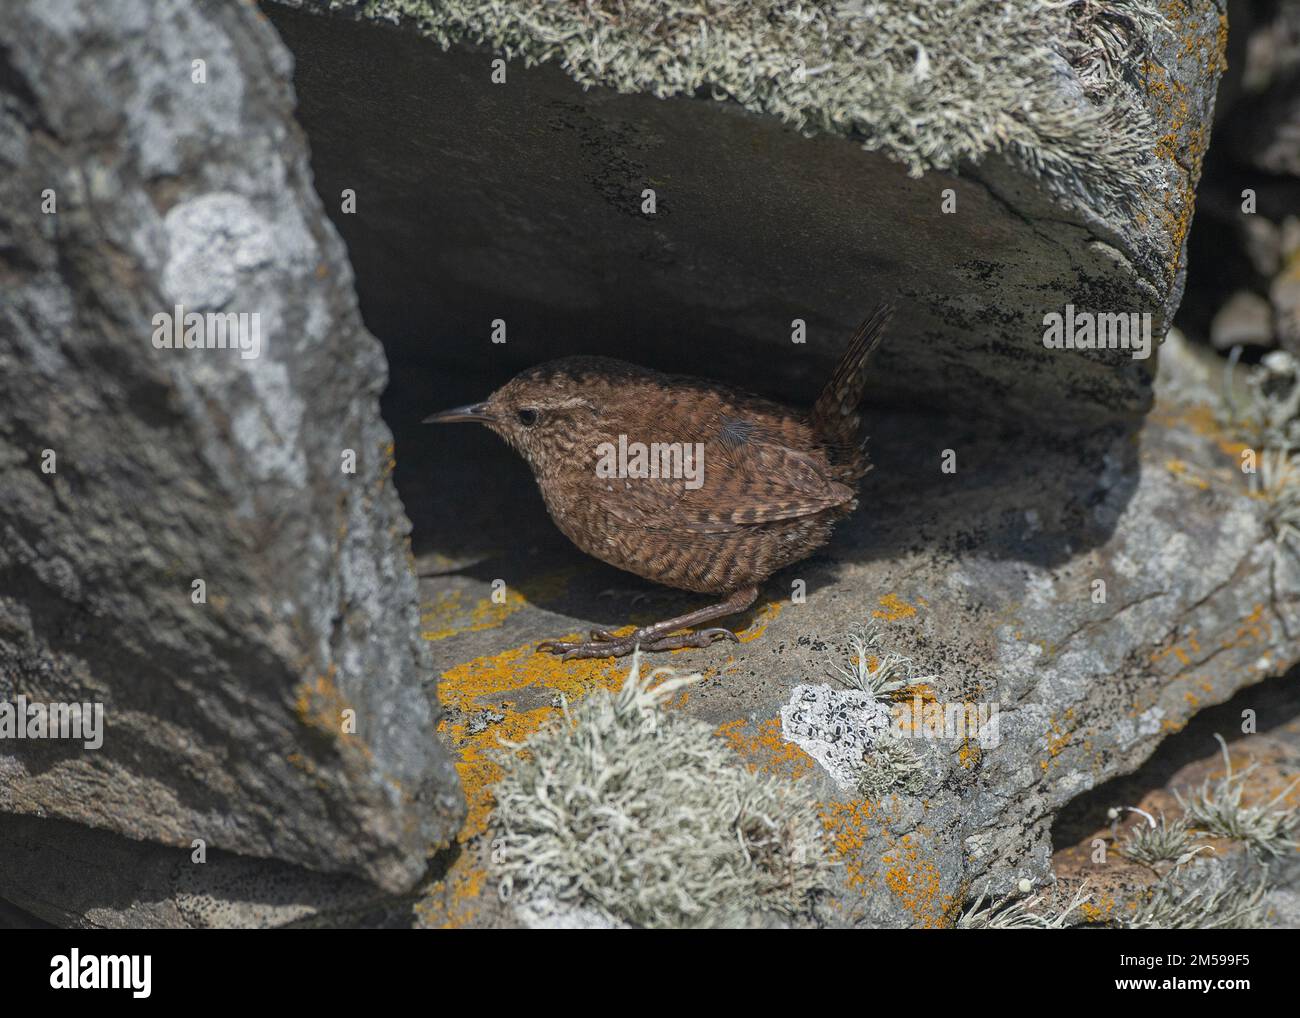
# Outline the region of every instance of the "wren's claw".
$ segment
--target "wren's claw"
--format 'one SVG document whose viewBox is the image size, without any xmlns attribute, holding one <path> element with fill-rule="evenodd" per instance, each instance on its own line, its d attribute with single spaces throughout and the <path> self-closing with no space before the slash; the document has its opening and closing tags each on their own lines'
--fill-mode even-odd
<svg viewBox="0 0 1300 1018">
<path fill-rule="evenodd" d="M 604 658 L 616 658 L 628 655 L 639 647 L 642 652 L 656 652 L 687 648 L 704 648 L 719 640 L 727 640 L 738 643 L 739 639 L 732 631 L 717 626 L 697 632 L 651 637 L 644 629 L 617 639 L 606 630 L 592 630 L 590 641 L 581 642 L 550 640 L 539 643 L 537 652 L 548 652 L 559 655 L 562 660 Z"/>
</svg>

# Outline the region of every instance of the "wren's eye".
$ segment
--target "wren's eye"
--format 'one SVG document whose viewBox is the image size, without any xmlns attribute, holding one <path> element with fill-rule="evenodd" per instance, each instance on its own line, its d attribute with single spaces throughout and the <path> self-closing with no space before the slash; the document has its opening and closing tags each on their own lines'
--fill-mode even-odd
<svg viewBox="0 0 1300 1018">
<path fill-rule="evenodd" d="M 532 427 L 537 421 L 539 415 L 537 409 L 527 408 L 523 408 L 518 411 L 517 416 L 520 423 L 525 427 Z"/>
</svg>

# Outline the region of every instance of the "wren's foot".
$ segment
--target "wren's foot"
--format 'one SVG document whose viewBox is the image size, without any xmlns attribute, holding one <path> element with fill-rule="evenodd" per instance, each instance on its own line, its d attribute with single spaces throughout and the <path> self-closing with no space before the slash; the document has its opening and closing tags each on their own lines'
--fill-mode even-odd
<svg viewBox="0 0 1300 1018">
<path fill-rule="evenodd" d="M 627 636 L 619 637 L 604 629 L 591 630 L 591 640 L 584 642 L 547 641 L 538 645 L 538 652 L 547 651 L 561 656 L 562 660 L 581 658 L 621 657 L 631 653 L 638 647 L 645 652 L 667 651 L 686 647 L 703 648 L 720 639 L 727 639 L 739 643 L 739 638 L 728 629 L 715 627 L 687 633 L 680 631 L 740 612 L 752 605 L 758 594 L 757 587 L 745 587 L 733 592 L 722 602 L 636 630 Z"/>
<path fill-rule="evenodd" d="M 685 648 L 703 648 L 721 639 L 739 643 L 739 638 L 727 628 L 715 627 L 696 632 L 673 635 L 654 635 L 653 627 L 637 631 L 624 637 L 615 637 L 605 630 L 593 630 L 590 642 L 545 641 L 537 646 L 538 652 L 548 652 L 559 655 L 562 660 L 599 658 L 616 658 L 628 655 L 639 647 L 642 652 L 657 652 Z"/>
</svg>

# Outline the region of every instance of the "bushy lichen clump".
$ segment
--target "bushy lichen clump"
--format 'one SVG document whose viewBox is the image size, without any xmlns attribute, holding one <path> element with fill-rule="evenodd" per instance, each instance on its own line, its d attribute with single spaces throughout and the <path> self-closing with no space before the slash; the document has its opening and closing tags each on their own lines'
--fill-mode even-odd
<svg viewBox="0 0 1300 1018">
<path fill-rule="evenodd" d="M 1167 877 L 1155 885 L 1148 897 L 1122 918 L 1119 924 L 1124 929 L 1228 929 L 1252 928 L 1258 925 L 1264 895 L 1267 889 L 1267 873 L 1261 874 L 1255 884 L 1248 884 L 1242 875 L 1218 863 L 1202 863 L 1207 869 L 1202 883 L 1190 887 Z"/>
<path fill-rule="evenodd" d="M 1202 851 L 1209 851 L 1209 846 L 1198 844 L 1198 840 L 1205 836 L 1203 832 L 1190 830 L 1186 817 L 1178 817 L 1171 821 L 1161 814 L 1158 820 L 1141 810 L 1133 810 L 1142 814 L 1147 822 L 1138 825 L 1132 829 L 1121 845 L 1121 851 L 1127 858 L 1151 866 L 1161 863 L 1172 863 L 1179 865 L 1189 861 Z"/>
<path fill-rule="evenodd" d="M 669 927 L 747 923 L 764 914 L 788 916 L 809 912 L 830 871 L 821 846 L 822 827 L 814 802 L 798 784 L 748 770 L 735 752 L 704 723 L 662 708 L 667 700 L 700 677 L 679 677 L 665 667 L 643 675 L 636 655 L 625 682 L 617 693 L 594 692 L 570 711 L 566 704 L 563 721 L 538 733 L 511 754 L 497 791 L 492 857 L 502 894 L 518 901 L 530 915 L 580 913 L 616 923 Z"/>
<path fill-rule="evenodd" d="M 882 646 L 882 637 L 874 622 L 870 622 L 853 627 L 848 634 L 848 660 L 844 661 L 833 657 L 830 661 L 832 676 L 847 687 L 868 693 L 874 698 L 888 697 L 911 685 L 929 680 L 934 676 L 910 677 L 913 666 L 911 659 L 891 651 L 885 651 Z"/>
<path fill-rule="evenodd" d="M 576 82 L 665 97 L 703 93 L 777 116 L 806 130 L 850 135 L 904 163 L 914 175 L 1003 152 L 1045 181 L 1050 188 L 1115 206 L 1155 180 L 1156 129 L 1136 81 L 1138 67 L 1153 56 L 1155 36 L 1168 30 L 1157 0 L 876 0 L 847 4 L 818 0 L 624 0 L 578 4 L 515 0 L 366 0 L 360 4 L 371 17 L 411 20 L 441 45 L 470 42 L 528 63 L 557 62 Z"/>
<path fill-rule="evenodd" d="M 1215 737 L 1220 743 L 1225 766 L 1225 776 L 1216 780 L 1207 779 L 1184 798 L 1180 791 L 1175 793 L 1190 822 L 1216 836 L 1242 841 L 1254 853 L 1263 858 L 1279 858 L 1285 853 L 1300 846 L 1294 836 L 1300 825 L 1300 812 L 1288 807 L 1276 808 L 1300 782 L 1298 778 L 1268 801 L 1247 805 L 1242 802 L 1248 779 L 1259 767 L 1254 763 L 1241 772 L 1234 772 L 1225 739 L 1216 733 Z"/>
<path fill-rule="evenodd" d="M 957 929 L 1060 929 L 1074 925 L 1070 918 L 1090 900 L 1086 881 L 1076 891 L 1073 897 L 1059 910 L 1044 908 L 1040 911 L 1034 910 L 1045 903 L 1045 896 L 1041 895 L 1019 899 L 1009 896 L 996 901 L 990 899 L 986 905 L 987 887 L 955 923 Z"/>
<path fill-rule="evenodd" d="M 1248 804 L 1244 800 L 1249 778 L 1257 771 L 1258 763 L 1235 772 L 1225 740 L 1216 733 L 1226 770 L 1220 778 L 1207 778 L 1193 790 L 1173 792 L 1185 814 L 1171 821 L 1161 814 L 1159 820 L 1137 807 L 1123 808 L 1144 818 L 1121 843 L 1121 850 L 1126 857 L 1150 866 L 1164 864 L 1162 875 L 1134 909 L 1116 919 L 1116 925 L 1133 929 L 1179 929 L 1246 928 L 1259 924 L 1271 873 L 1267 863 L 1300 846 L 1294 836 L 1300 821 L 1300 811 L 1282 804 L 1300 781 L 1299 777 L 1269 799 Z M 1229 864 L 1202 854 L 1213 850 L 1198 840 L 1210 836 L 1242 842 L 1249 849 L 1248 864 Z M 1120 809 L 1111 809 L 1112 821 L 1118 821 Z"/>
<path fill-rule="evenodd" d="M 875 747 L 864 755 L 863 763 L 857 786 L 859 793 L 869 800 L 878 800 L 891 793 L 900 792 L 913 795 L 919 794 L 925 783 L 925 771 L 920 755 L 889 729 Z"/>
</svg>

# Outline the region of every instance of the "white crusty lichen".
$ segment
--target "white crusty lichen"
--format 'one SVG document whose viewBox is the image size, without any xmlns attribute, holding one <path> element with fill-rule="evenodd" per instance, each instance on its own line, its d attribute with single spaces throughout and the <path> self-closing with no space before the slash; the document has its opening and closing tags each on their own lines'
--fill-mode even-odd
<svg viewBox="0 0 1300 1018">
<path fill-rule="evenodd" d="M 368 17 L 409 21 L 442 45 L 475 44 L 529 65 L 554 62 L 579 84 L 657 96 L 708 95 L 778 117 L 806 131 L 848 135 L 902 163 L 916 176 L 933 169 L 950 170 L 1001 153 L 1055 189 L 1097 206 L 1124 207 L 1158 180 L 1157 132 L 1148 99 L 1138 86 L 1143 67 L 1156 65 L 1160 43 L 1173 40 L 1158 0 L 860 0 L 844 4 L 812 0 L 600 0 L 580 4 L 509 0 L 357 0 Z"/>
<path fill-rule="evenodd" d="M 828 659 L 828 674 L 839 684 L 798 684 L 780 713 L 783 738 L 801 748 L 827 771 L 840 788 L 876 800 L 892 792 L 918 793 L 924 785 L 925 772 L 921 756 L 900 733 L 889 698 L 933 676 L 914 676 L 912 659 L 883 648 L 881 635 L 873 621 L 853 627 L 847 635 L 847 646 L 833 650 Z"/>
<path fill-rule="evenodd" d="M 1248 805 L 1243 802 L 1248 778 L 1259 768 L 1257 762 L 1240 771 L 1234 771 L 1226 742 L 1217 732 L 1226 773 L 1219 779 L 1206 778 L 1198 788 L 1190 790 L 1185 796 L 1176 789 L 1175 794 L 1190 823 L 1216 836 L 1241 841 L 1260 858 L 1277 858 L 1300 846 L 1294 836 L 1300 823 L 1300 811 L 1293 807 L 1276 808 L 1300 782 L 1300 776 L 1268 801 Z"/>
<path fill-rule="evenodd" d="M 663 666 L 643 675 L 638 653 L 619 692 L 595 691 L 571 709 L 565 703 L 563 720 L 532 737 L 504 759 L 505 772 L 496 789 L 491 855 L 500 892 L 544 926 L 549 916 L 581 914 L 614 924 L 654 927 L 741 925 L 809 915 L 829 876 L 816 804 L 800 785 L 752 770 L 704 723 L 663 707 L 668 699 L 700 676 L 680 676 Z"/>
<path fill-rule="evenodd" d="M 856 689 L 843 690 L 827 684 L 799 684 L 792 690 L 789 701 L 780 708 L 782 738 L 800 748 L 820 765 L 843 791 L 855 791 L 867 755 L 888 737 L 893 720 L 889 707 L 876 699 L 870 692 Z"/>
</svg>

